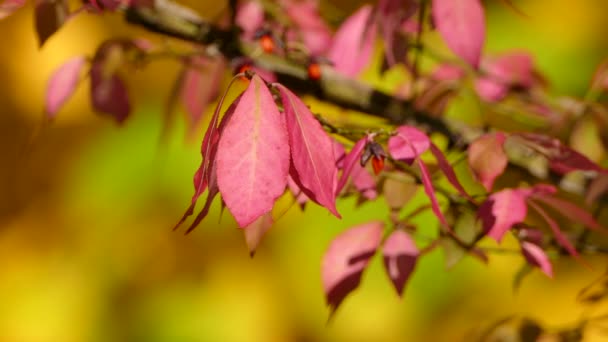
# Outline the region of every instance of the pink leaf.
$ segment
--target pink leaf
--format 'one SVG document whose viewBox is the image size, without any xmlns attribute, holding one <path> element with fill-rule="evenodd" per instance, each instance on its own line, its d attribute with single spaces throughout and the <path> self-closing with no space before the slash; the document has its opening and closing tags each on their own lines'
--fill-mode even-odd
<svg viewBox="0 0 608 342">
<path fill-rule="evenodd" d="M 416 265 L 417 259 L 419 255 L 419 251 L 414 242 L 407 233 L 401 230 L 395 230 L 386 240 L 383 245 L 384 266 L 399 296 L 402 296 L 405 285 Z"/>
<path fill-rule="evenodd" d="M 552 266 L 548 257 L 545 253 L 540 246 L 530 242 L 521 242 L 522 253 L 528 262 L 528 263 L 541 269 L 548 277 L 553 278 L 553 271 Z"/>
<path fill-rule="evenodd" d="M 375 25 L 371 25 L 372 5 L 365 5 L 358 10 L 353 14 L 343 23 L 335 34 L 333 43 L 328 53 L 328 57 L 337 71 L 347 76 L 352 77 L 357 76 L 362 69 L 367 66 L 372 56 L 377 30 Z"/>
<path fill-rule="evenodd" d="M 93 108 L 97 111 L 113 116 L 118 123 L 122 123 L 128 116 L 131 110 L 131 106 L 128 96 L 128 92 L 125 84 L 118 74 L 107 75 L 104 71 L 103 61 L 93 63 L 91 70 L 91 99 Z"/>
<path fill-rule="evenodd" d="M 353 227 L 337 236 L 331 243 L 328 249 L 324 254 L 321 267 L 323 287 L 326 295 L 326 300 L 332 311 L 335 311 L 345 297 L 359 285 L 362 273 L 379 246 L 381 241 L 384 224 L 378 221 L 375 221 Z"/>
<path fill-rule="evenodd" d="M 0 5 L 0 20 L 5 18 L 7 17 L 17 10 L 24 6 L 26 2 L 25 0 L 6 0 L 1 4 Z"/>
<path fill-rule="evenodd" d="M 432 153 L 436 159 L 439 167 L 444 174 L 448 180 L 458 191 L 461 195 L 473 202 L 475 201 L 472 198 L 465 190 L 459 181 L 456 175 L 454 170 L 440 149 L 436 145 L 432 144 L 430 148 Z"/>
<path fill-rule="evenodd" d="M 542 208 L 532 201 L 528 201 L 529 205 L 536 211 L 537 211 L 549 226 L 553 233 L 557 242 L 570 254 L 575 257 L 578 257 L 579 255 L 576 249 L 560 229 L 556 221 L 549 216 Z"/>
<path fill-rule="evenodd" d="M 185 72 L 181 89 L 181 99 L 194 125 L 198 123 L 210 103 L 216 99 L 224 73 L 226 63 L 223 59 L 219 58 L 208 62 L 203 72 L 196 67 L 189 67 Z"/>
<path fill-rule="evenodd" d="M 334 182 L 337 175 L 337 169 L 335 165 L 334 148 L 333 140 L 326 133 L 305 104 L 294 94 L 282 85 L 277 85 L 282 101 L 284 109 L 292 161 L 295 170 L 298 175 L 297 179 L 312 200 L 325 207 L 336 216 L 340 217 L 336 208 L 336 196 L 334 190 Z"/>
<path fill-rule="evenodd" d="M 431 180 L 429 172 L 424 163 L 421 159 L 416 159 L 418 165 L 420 169 L 421 174 L 421 178 L 425 192 L 429 198 L 431 202 L 431 206 L 432 210 L 436 216 L 439 220 L 444 226 L 449 228 L 449 226 L 446 219 L 442 213 L 437 200 Z"/>
<path fill-rule="evenodd" d="M 434 70 L 431 76 L 434 80 L 447 81 L 455 81 L 460 79 L 464 77 L 465 73 L 463 69 L 458 66 L 449 64 L 441 64 Z"/>
<path fill-rule="evenodd" d="M 53 118 L 61 107 L 72 95 L 75 91 L 80 79 L 81 72 L 86 63 L 86 59 L 82 55 L 71 59 L 66 62 L 52 74 L 47 86 L 46 99 L 46 112 L 49 118 Z"/>
<path fill-rule="evenodd" d="M 468 149 L 468 159 L 469 165 L 477 178 L 488 192 L 490 192 L 496 179 L 503 173 L 507 166 L 508 160 L 503 148 L 506 137 L 504 133 L 499 132 L 497 133 L 484 135 L 472 142 Z"/>
<path fill-rule="evenodd" d="M 253 257 L 256 251 L 257 247 L 261 241 L 266 232 L 272 227 L 273 221 L 271 213 L 266 213 L 257 219 L 252 223 L 243 229 L 246 241 L 251 257 Z"/>
<path fill-rule="evenodd" d="M 337 186 L 336 195 L 340 193 L 344 187 L 356 164 L 358 164 L 362 152 L 370 138 L 366 136 L 358 141 L 356 143 L 349 153 L 344 157 L 342 164 L 342 169 L 343 171 Z"/>
<path fill-rule="evenodd" d="M 271 94 L 264 82 L 259 76 L 254 76 L 235 109 L 231 119 L 225 128 L 220 138 L 217 155 L 217 173 L 219 189 L 226 205 L 235 218 L 240 227 L 245 227 L 272 209 L 275 201 L 285 190 L 289 167 L 289 148 L 284 119 L 279 112 Z"/>
<path fill-rule="evenodd" d="M 39 46 L 42 47 L 47 40 L 63 25 L 68 18 L 69 10 L 67 1 L 63 0 L 36 0 L 35 15 L 35 25 L 39 41 Z"/>
<path fill-rule="evenodd" d="M 393 136 L 389 139 L 388 146 L 389 151 L 392 157 L 398 160 L 403 160 L 410 163 L 428 149 L 429 149 L 431 144 L 430 140 L 426 134 L 414 127 L 408 126 L 401 126 L 396 129 L 397 134 Z"/>
<path fill-rule="evenodd" d="M 527 214 L 526 200 L 529 195 L 531 190 L 527 189 L 505 189 L 491 195 L 479 208 L 478 215 L 482 219 L 484 231 L 488 232 L 488 236 L 500 243 L 505 233 L 515 224 L 523 222 Z"/>
<path fill-rule="evenodd" d="M 481 99 L 487 102 L 497 102 L 503 99 L 507 96 L 509 88 L 508 86 L 497 81 L 491 79 L 487 77 L 481 77 L 475 81 L 475 89 L 477 93 Z"/>
<path fill-rule="evenodd" d="M 432 5 L 432 12 L 435 24 L 437 29 L 449 48 L 456 54 L 473 66 L 478 67 L 483 46 L 485 39 L 485 20 L 484 11 L 482 6 L 480 0 L 433 0 Z"/>
</svg>

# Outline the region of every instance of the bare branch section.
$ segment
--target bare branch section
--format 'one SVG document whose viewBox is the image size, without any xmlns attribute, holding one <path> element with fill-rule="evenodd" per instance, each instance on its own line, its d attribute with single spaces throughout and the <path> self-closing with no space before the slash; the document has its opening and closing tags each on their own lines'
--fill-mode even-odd
<svg viewBox="0 0 608 342">
<path fill-rule="evenodd" d="M 281 56 L 255 53 L 258 49 L 257 45 L 241 41 L 237 29 L 226 30 L 203 20 L 179 15 L 179 11 L 167 11 L 166 8 L 131 7 L 126 10 L 126 20 L 133 24 L 139 25 L 153 32 L 204 45 L 215 45 L 223 56 L 230 60 L 238 58 L 248 58 L 256 65 L 275 73 L 279 82 L 286 85 L 292 90 L 301 94 L 310 94 L 321 100 L 334 104 L 343 108 L 362 112 L 385 119 L 394 124 L 413 123 L 426 129 L 430 132 L 438 132 L 444 134 L 452 144 L 462 143 L 461 138 L 451 130 L 444 120 L 417 109 L 411 101 L 399 99 L 375 89 L 364 83 L 343 76 L 334 71 L 331 66 L 322 66 L 321 80 L 313 80 L 308 77 L 306 66 Z"/>
</svg>

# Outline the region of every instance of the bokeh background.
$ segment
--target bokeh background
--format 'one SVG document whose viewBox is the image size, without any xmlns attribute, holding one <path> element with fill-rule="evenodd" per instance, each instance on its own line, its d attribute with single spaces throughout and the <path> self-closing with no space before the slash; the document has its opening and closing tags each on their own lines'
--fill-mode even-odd
<svg viewBox="0 0 608 342">
<path fill-rule="evenodd" d="M 51 125 L 42 125 L 45 84 L 52 70 L 72 55 L 92 54 L 99 43 L 110 36 L 144 36 L 158 43 L 161 39 L 125 25 L 119 15 L 79 15 L 39 50 L 33 29 L 32 10 L 29 6 L 0 23 L 0 269 L 0 341 L 466 341 L 476 331 L 510 315 L 525 315 L 554 328 L 576 324 L 584 310 L 576 301 L 576 293 L 606 270 L 605 257 L 588 258 L 591 270 L 567 259 L 556 263 L 554 281 L 535 271 L 515 295 L 511 283 L 523 260 L 517 255 L 492 255 L 489 267 L 469 258 L 446 272 L 443 253 L 438 250 L 423 258 L 410 281 L 403 299 L 396 297 L 378 258 L 374 259 L 358 290 L 347 299 L 329 324 L 320 279 L 320 259 L 330 240 L 345 228 L 372 219 L 384 219 L 387 209 L 381 200 L 358 207 L 353 199 L 338 203 L 344 219 L 338 220 L 311 204 L 304 214 L 294 206 L 275 224 L 253 259 L 249 257 L 242 233 L 226 213 L 220 221 L 219 205 L 198 229 L 188 236 L 170 230 L 187 205 L 192 191 L 191 178 L 200 161 L 199 146 L 203 127 L 189 135 L 181 118 L 168 141 L 161 143 L 161 118 L 165 99 L 179 66 L 173 61 L 159 61 L 131 76 L 130 87 L 137 110 L 121 128 L 108 119 L 93 114 L 88 103 L 87 87 L 84 83 Z M 608 3 L 604 0 L 539 0 L 511 1 L 528 16 L 518 15 L 498 0 L 485 2 L 488 10 L 488 52 L 523 48 L 532 52 L 556 93 L 583 94 L 597 63 L 608 54 Z M 221 13 L 224 2 L 188 1 L 204 16 L 215 18 Z M 352 9 L 356 3 L 334 0 L 332 8 Z M 587 340 L 607 341 L 608 335 L 597 332 Z"/>
</svg>

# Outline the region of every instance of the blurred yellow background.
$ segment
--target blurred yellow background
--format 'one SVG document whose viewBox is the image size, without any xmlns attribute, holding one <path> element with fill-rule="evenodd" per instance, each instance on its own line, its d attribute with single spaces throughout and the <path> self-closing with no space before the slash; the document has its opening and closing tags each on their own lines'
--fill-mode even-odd
<svg viewBox="0 0 608 342">
<path fill-rule="evenodd" d="M 33 29 L 32 10 L 31 5 L 0 23 L 2 50 L 0 54 L 0 193 L 0 341 L 466 341 L 471 333 L 509 315 L 526 315 L 555 328 L 576 323 L 584 309 L 575 302 L 576 292 L 599 276 L 606 267 L 605 257 L 590 258 L 591 271 L 570 260 L 556 262 L 554 281 L 535 271 L 524 283 L 518 295 L 511 290 L 513 276 L 524 261 L 517 255 L 492 255 L 489 267 L 469 258 L 446 272 L 441 250 L 423 258 L 408 285 L 403 300 L 396 296 L 377 257 L 364 275 L 361 287 L 347 299 L 329 325 L 320 278 L 320 259 L 330 240 L 343 229 L 370 219 L 387 217 L 382 200 L 356 208 L 353 200 L 340 201 L 339 208 L 345 219 L 338 220 L 311 204 L 304 215 L 294 207 L 269 232 L 254 259 L 249 258 L 242 234 L 227 213 L 220 221 L 219 207 L 188 237 L 170 229 L 186 208 L 192 192 L 192 176 L 200 161 L 199 147 L 202 129 L 187 139 L 182 121 L 167 144 L 160 144 L 162 108 L 179 65 L 170 61 L 155 62 L 129 80 L 136 111 L 123 127 L 92 113 L 88 103 L 88 85 L 84 83 L 51 125 L 40 127 L 46 81 L 52 71 L 71 55 L 92 54 L 101 40 L 118 35 L 146 37 L 158 43 L 162 39 L 125 25 L 119 15 L 80 15 L 64 27 L 39 51 Z M 558 93 L 582 94 L 596 64 L 608 54 L 608 3 L 604 0 L 558 1 L 542 0 L 513 1 L 527 16 L 518 15 L 498 0 L 485 2 L 488 12 L 488 52 L 516 49 L 530 50 Z M 190 1 L 203 15 L 216 18 L 224 4 Z M 587 340 L 608 340 L 606 333 Z"/>
</svg>

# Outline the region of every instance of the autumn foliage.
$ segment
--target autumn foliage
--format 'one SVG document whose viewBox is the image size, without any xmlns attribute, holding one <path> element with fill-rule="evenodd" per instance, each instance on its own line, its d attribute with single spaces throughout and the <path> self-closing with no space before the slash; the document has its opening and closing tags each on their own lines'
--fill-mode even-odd
<svg viewBox="0 0 608 342">
<path fill-rule="evenodd" d="M 217 197 L 244 231 L 253 254 L 264 235 L 280 215 L 272 212 L 279 197 L 290 196 L 304 211 L 311 202 L 339 218 L 350 214 L 338 211 L 336 201 L 354 194 L 364 201 L 386 201 L 391 215 L 350 227 L 331 241 L 320 267 L 327 303 L 333 311 L 358 285 L 369 261 L 377 254 L 382 258 L 388 279 L 401 297 L 418 260 L 435 248 L 453 248 L 491 265 L 489 253 L 482 244 L 490 238 L 500 244 L 507 234 L 518 240 L 522 260 L 552 278 L 552 258 L 571 255 L 585 265 L 584 254 L 590 250 L 589 233 L 603 234 L 607 232 L 597 213 L 603 208 L 608 182 L 605 156 L 588 151 L 578 137 L 583 136 L 604 147 L 608 140 L 604 131 L 585 130 L 584 121 L 605 129 L 608 113 L 602 94 L 608 90 L 608 66 L 601 65 L 588 89 L 596 100 L 569 98 L 570 103 L 551 96 L 547 84 L 530 55 L 522 51 L 491 55 L 484 54 L 486 18 L 481 0 L 383 0 L 362 6 L 333 28 L 320 13 L 317 1 L 232 1 L 223 27 L 208 23 L 188 9 L 170 1 L 84 1 L 80 8 L 70 9 L 67 0 L 34 0 L 36 26 L 41 46 L 75 15 L 125 12 L 129 20 L 155 32 L 191 41 L 192 51 L 171 56 L 183 64 L 168 102 L 182 102 L 195 126 L 209 107 L 214 109 L 201 143 L 201 164 L 194 174 L 194 194 L 175 230 L 186 224 L 185 232 L 190 232 L 208 215 L 211 204 Z M 105 41 L 91 57 L 76 56 L 59 66 L 48 81 L 45 109 L 49 119 L 56 117 L 84 78 L 88 78 L 92 109 L 122 125 L 133 112 L 126 80 L 129 70 L 145 65 L 148 59 L 171 53 L 152 42 L 124 38 Z M 486 109 L 508 104 L 525 114 L 524 120 L 495 119 L 491 110 L 473 124 L 463 116 L 446 117 L 446 109 L 462 89 L 469 89 Z M 382 72 L 398 66 L 408 79 L 390 95 L 374 89 L 358 78 L 378 51 L 382 51 Z M 388 120 L 380 126 L 366 126 L 354 121 L 337 121 L 322 113 L 313 113 L 301 96 L 307 92 L 327 102 Z M 435 214 L 438 232 L 431 242 L 417 240 L 417 226 L 410 224 L 411 215 L 426 211 Z M 199 30 L 192 34 L 150 19 L 149 14 L 173 16 Z M 451 55 L 437 57 L 432 46 L 423 45 L 421 36 L 438 35 Z M 25 0 L 6 0 L 0 4 L 0 19 L 24 6 Z M 423 191 L 429 201 L 418 208 L 408 207 L 415 191 Z M 225 100 L 231 86 L 244 82 L 247 88 L 230 103 Z M 234 75 L 227 89 L 221 88 L 221 79 L 229 71 Z M 427 57 L 433 67 L 421 68 L 420 60 Z M 386 114 L 398 108 L 398 117 Z"/>
</svg>

